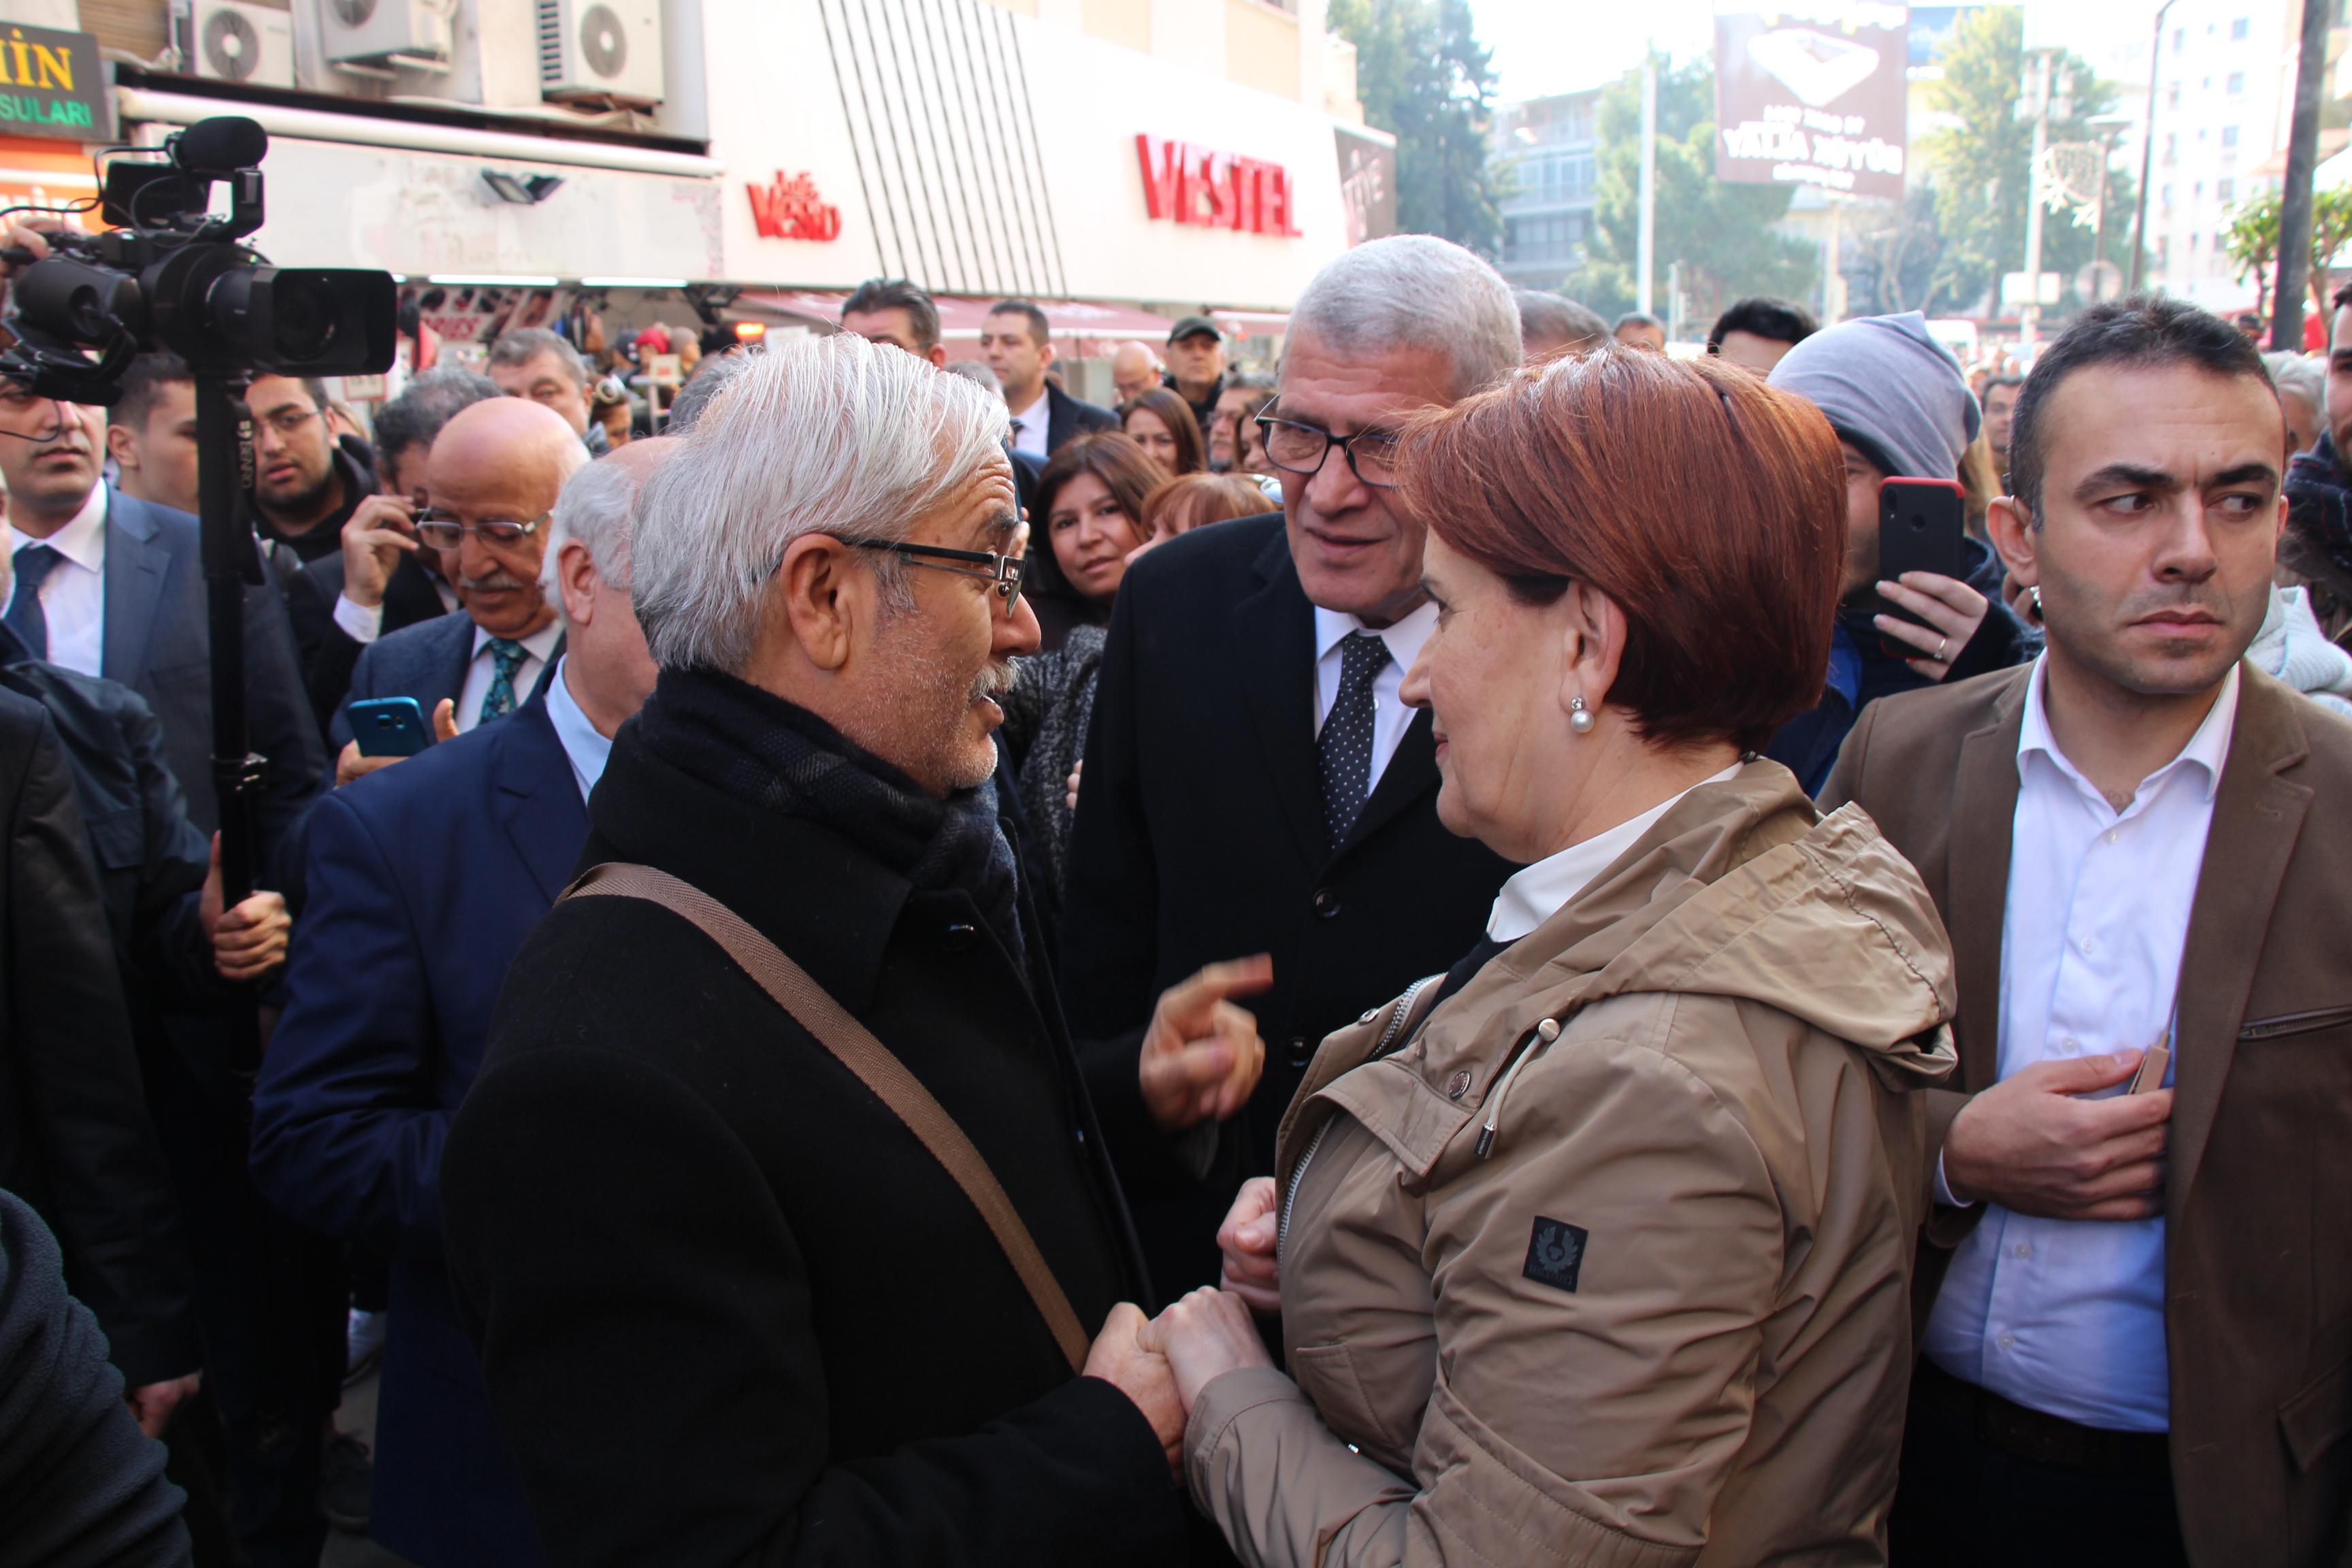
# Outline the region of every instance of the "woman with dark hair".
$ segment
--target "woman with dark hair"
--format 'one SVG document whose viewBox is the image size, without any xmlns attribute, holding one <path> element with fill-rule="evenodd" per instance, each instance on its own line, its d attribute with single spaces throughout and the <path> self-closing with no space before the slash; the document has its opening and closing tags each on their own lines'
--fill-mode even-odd
<svg viewBox="0 0 2352 1568">
<path fill-rule="evenodd" d="M 1178 395 L 1161 386 L 1140 393 L 1118 409 L 1122 430 L 1149 454 L 1170 477 L 1204 471 L 1206 464 L 1200 426 L 1189 405 Z"/>
<path fill-rule="evenodd" d="M 1403 501 L 1429 527 L 1424 579 L 1440 616 L 1402 689 L 1433 714 L 1444 824 L 1519 864 L 1471 954 L 1325 1040 L 1282 1126 L 1275 1176 L 1248 1184 L 1221 1233 L 1228 1290 L 1200 1289 L 1163 1313 L 1142 1342 L 1168 1356 L 1189 1417 L 1184 1464 L 1192 1495 L 1252 1565 L 1881 1563 L 1912 1361 L 1908 1284 L 1924 1195 L 1925 1089 L 1951 1069 L 1952 958 L 1927 889 L 1858 809 L 1821 816 L 1791 774 L 1754 750 L 1821 691 L 1842 574 L 1844 506 L 1840 446 L 1819 411 L 1731 364 L 1605 348 L 1520 369 L 1500 387 L 1422 418 L 1404 436 Z M 1275 1369 L 1249 1309 L 1278 1310 L 1289 1376 Z M 1654 482 L 1669 470 L 1737 476 L 1699 491 Z"/>
<path fill-rule="evenodd" d="M 1142 520 L 1145 499 L 1168 476 L 1134 440 L 1120 433 L 1106 432 L 1077 437 L 1057 449 L 1038 478 L 1031 505 L 1032 533 L 1024 591 L 1037 614 L 1042 634 L 1041 653 L 1058 648 L 1075 626 L 1105 626 L 1129 555 L 1150 536 Z"/>
</svg>

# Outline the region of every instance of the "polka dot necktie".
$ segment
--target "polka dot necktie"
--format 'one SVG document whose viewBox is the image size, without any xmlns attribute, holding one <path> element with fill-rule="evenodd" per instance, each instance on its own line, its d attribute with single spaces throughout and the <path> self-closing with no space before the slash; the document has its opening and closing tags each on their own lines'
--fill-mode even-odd
<svg viewBox="0 0 2352 1568">
<path fill-rule="evenodd" d="M 520 642 L 502 637 L 490 637 L 487 644 L 494 661 L 493 679 L 479 712 L 478 722 L 486 722 L 510 713 L 517 707 L 514 677 L 529 652 Z"/>
<path fill-rule="evenodd" d="M 1339 693 L 1318 738 L 1329 846 L 1335 852 L 1345 840 L 1369 795 L 1374 729 L 1376 680 L 1391 659 L 1386 643 L 1376 634 L 1358 630 L 1341 643 L 1342 667 Z"/>
</svg>

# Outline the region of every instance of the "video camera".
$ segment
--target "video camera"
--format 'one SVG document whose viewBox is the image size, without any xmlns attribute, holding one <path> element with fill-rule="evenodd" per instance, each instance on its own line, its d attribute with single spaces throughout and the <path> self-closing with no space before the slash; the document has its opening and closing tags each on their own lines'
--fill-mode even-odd
<svg viewBox="0 0 2352 1568">
<path fill-rule="evenodd" d="M 0 356 L 0 375 L 23 384 L 37 396 L 105 406 L 118 400 L 121 378 L 138 353 L 167 350 L 181 355 L 199 382 L 263 374 L 309 377 L 382 373 L 393 364 L 397 326 L 396 286 L 389 273 L 369 269 L 277 268 L 240 241 L 264 223 L 262 163 L 268 134 L 250 118 L 218 116 L 168 136 L 159 163 L 119 153 L 107 163 L 100 213 L 117 227 L 99 236 L 63 230 L 44 235 L 53 254 L 37 261 L 20 248 L 0 252 L 21 266 L 6 325 L 18 342 Z M 228 183 L 232 207 L 225 216 L 209 214 L 215 182 Z"/>
</svg>

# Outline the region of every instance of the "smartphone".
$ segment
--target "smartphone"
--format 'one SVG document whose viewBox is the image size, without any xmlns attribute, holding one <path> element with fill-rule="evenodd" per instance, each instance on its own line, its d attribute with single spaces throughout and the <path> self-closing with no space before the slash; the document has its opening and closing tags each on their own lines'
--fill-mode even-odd
<svg viewBox="0 0 2352 1568">
<path fill-rule="evenodd" d="M 1920 570 L 1958 579 L 1964 574 L 1964 492 L 1958 481 L 1899 477 L 1884 479 L 1880 489 L 1879 578 L 1897 582 L 1903 574 Z M 1922 617 L 1881 598 L 1878 612 L 1921 626 L 1927 624 Z M 1903 657 L 1917 657 L 1917 649 L 1904 647 L 1895 650 Z"/>
<path fill-rule="evenodd" d="M 413 757 L 432 743 L 432 737 L 419 701 L 407 696 L 356 700 L 349 707 L 349 720 L 362 757 Z"/>
</svg>

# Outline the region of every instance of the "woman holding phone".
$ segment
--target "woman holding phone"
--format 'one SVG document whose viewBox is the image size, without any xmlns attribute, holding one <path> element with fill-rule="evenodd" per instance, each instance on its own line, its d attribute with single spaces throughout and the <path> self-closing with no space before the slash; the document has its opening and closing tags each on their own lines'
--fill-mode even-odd
<svg viewBox="0 0 2352 1568">
<path fill-rule="evenodd" d="M 1818 411 L 1731 366 L 1608 348 L 1520 370 L 1499 388 L 1429 416 L 1405 437 L 1404 502 L 1429 524 L 1424 578 L 1440 616 L 1402 690 L 1434 717 L 1443 823 L 1525 867 L 1504 886 L 1480 948 L 1324 1041 L 1283 1125 L 1275 1177 L 1248 1184 L 1222 1233 L 1229 1291 L 1199 1290 L 1164 1312 L 1143 1342 L 1169 1357 L 1188 1415 L 1184 1468 L 1194 1497 L 1251 1565 L 1878 1563 L 1912 1363 L 1908 1299 L 1913 1240 L 1923 1203 L 1924 1089 L 1951 1069 L 1948 943 L 1925 887 L 1858 810 L 1821 817 L 1788 771 L 1752 750 L 1818 692 L 1840 577 L 1843 517 L 1837 443 Z M 1248 1314 L 1278 1306 L 1289 1377 L 1275 1370 Z M 1743 477 L 1699 493 L 1651 482 L 1667 468 Z"/>
</svg>

